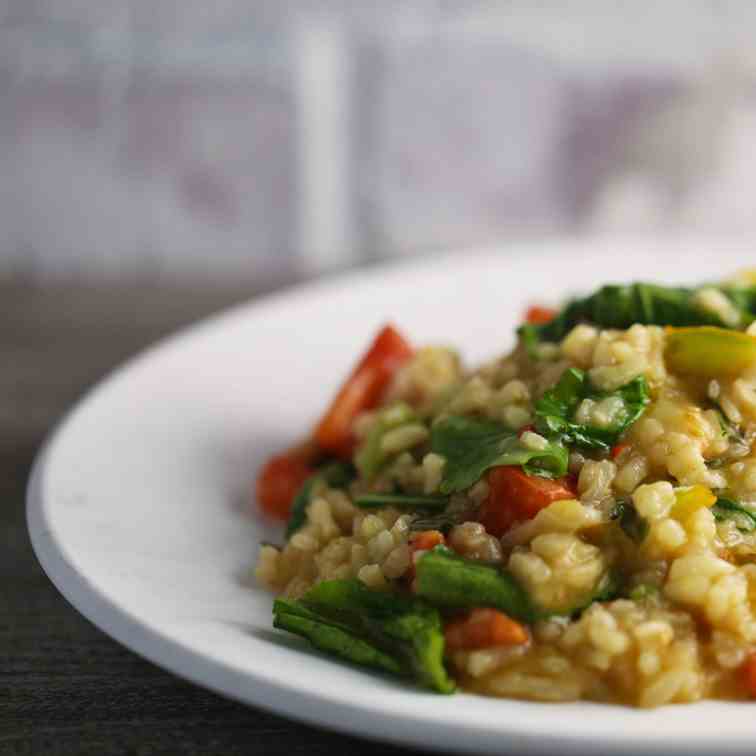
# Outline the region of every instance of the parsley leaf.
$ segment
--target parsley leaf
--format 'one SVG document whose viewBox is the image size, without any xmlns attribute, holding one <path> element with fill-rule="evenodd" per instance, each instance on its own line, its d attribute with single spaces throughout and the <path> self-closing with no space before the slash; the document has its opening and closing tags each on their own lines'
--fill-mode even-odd
<svg viewBox="0 0 756 756">
<path fill-rule="evenodd" d="M 489 468 L 502 465 L 521 466 L 527 474 L 549 477 L 560 477 L 567 473 L 568 453 L 562 443 L 550 441 L 544 450 L 529 449 L 521 443 L 517 434 L 499 423 L 459 416 L 450 416 L 434 424 L 431 433 L 431 450 L 446 459 L 440 491 L 446 495 L 468 488 L 478 481 Z"/>
</svg>

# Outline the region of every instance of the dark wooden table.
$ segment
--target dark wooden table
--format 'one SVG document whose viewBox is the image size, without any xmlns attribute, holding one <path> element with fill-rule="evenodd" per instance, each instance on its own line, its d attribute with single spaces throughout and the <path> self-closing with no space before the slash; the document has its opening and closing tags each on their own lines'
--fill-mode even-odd
<svg viewBox="0 0 756 756">
<path fill-rule="evenodd" d="M 100 756 L 119 754 L 287 754 L 407 754 L 405 750 L 321 731 L 229 701 L 175 677 L 121 647 L 79 615 L 54 589 L 33 555 L 25 526 L 25 487 L 33 459 L 45 435 L 77 397 L 119 362 L 173 329 L 229 305 L 257 295 L 271 284 L 219 288 L 138 284 L 113 286 L 36 286 L 0 283 L 0 754 L 89 754 Z"/>
</svg>

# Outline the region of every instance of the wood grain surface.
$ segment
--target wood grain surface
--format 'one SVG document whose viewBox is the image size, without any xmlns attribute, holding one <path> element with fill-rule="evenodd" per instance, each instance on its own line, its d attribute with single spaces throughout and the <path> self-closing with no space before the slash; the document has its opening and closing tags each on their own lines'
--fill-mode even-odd
<svg viewBox="0 0 756 756">
<path fill-rule="evenodd" d="M 47 579 L 32 552 L 25 525 L 24 506 L 25 488 L 34 455 L 48 430 L 87 388 L 125 358 L 176 328 L 226 306 L 260 294 L 261 286 L 248 285 L 222 289 L 150 284 L 40 287 L 0 283 L 0 754 L 90 754 L 94 756 L 178 754 L 309 754 L 405 754 L 409 751 L 314 729 L 226 700 L 166 673 L 115 643 L 70 607 Z"/>
</svg>

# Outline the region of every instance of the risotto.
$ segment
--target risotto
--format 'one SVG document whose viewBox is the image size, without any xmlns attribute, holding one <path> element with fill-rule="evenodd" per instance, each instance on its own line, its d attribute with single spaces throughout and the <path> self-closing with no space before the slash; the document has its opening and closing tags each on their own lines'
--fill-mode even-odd
<svg viewBox="0 0 756 756">
<path fill-rule="evenodd" d="M 551 702 L 585 699 L 646 707 L 711 698 L 745 699 L 756 694 L 756 286 L 750 274 L 725 283 L 686 289 L 640 284 L 604 287 L 557 310 L 530 307 L 513 351 L 469 370 L 453 349 L 437 346 L 415 348 L 390 325 L 379 333 L 306 441 L 272 458 L 260 472 L 255 493 L 264 512 L 287 521 L 283 544 L 261 546 L 255 572 L 258 581 L 275 593 L 274 626 L 306 638 L 314 647 L 350 663 L 401 676 L 435 692 L 448 693 L 460 688 L 486 695 Z"/>
</svg>

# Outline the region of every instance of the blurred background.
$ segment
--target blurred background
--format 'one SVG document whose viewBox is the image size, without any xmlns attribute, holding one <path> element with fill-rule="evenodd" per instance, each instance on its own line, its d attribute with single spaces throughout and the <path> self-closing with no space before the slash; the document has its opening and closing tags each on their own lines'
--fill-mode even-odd
<svg viewBox="0 0 756 756">
<path fill-rule="evenodd" d="M 241 275 L 261 279 L 455 247 L 495 243 L 526 236 L 615 233 L 756 234 L 756 4 L 723 0 L 669 0 L 665 3 L 406 0 L 369 3 L 329 0 L 126 0 L 0 0 L 0 276 L 36 280 L 135 276 L 235 280 Z"/>
</svg>

